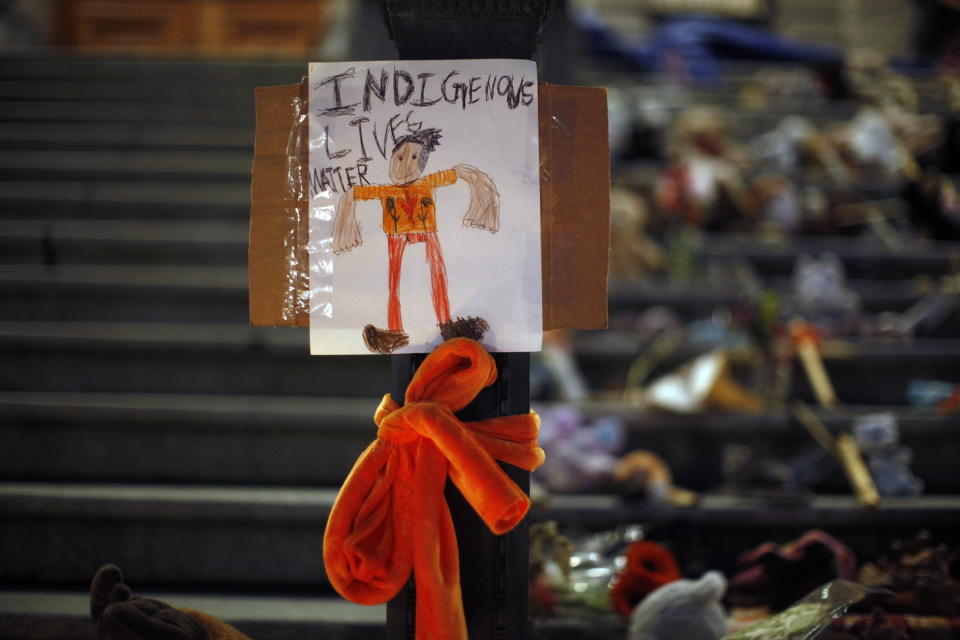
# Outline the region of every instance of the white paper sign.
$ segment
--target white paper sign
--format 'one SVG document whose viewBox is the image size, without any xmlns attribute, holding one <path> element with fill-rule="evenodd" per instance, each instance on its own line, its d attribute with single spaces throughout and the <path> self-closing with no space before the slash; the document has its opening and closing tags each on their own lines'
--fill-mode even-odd
<svg viewBox="0 0 960 640">
<path fill-rule="evenodd" d="M 309 72 L 310 292 L 311 354 L 409 353 L 430 351 L 448 336 L 487 328 L 481 342 L 492 351 L 539 351 L 542 327 L 537 77 L 535 62 L 520 60 L 459 60 L 311 63 Z"/>
</svg>

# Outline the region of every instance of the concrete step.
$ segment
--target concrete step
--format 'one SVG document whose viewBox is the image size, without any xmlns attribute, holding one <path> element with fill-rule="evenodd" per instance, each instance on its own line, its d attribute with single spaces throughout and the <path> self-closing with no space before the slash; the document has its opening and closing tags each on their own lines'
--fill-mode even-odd
<svg viewBox="0 0 960 640">
<path fill-rule="evenodd" d="M 245 396 L 57 393 L 43 392 L 26 393 L 0 391 L 0 478 L 8 480 L 110 482 L 155 482 L 232 484 L 337 486 L 346 476 L 356 458 L 376 436 L 373 415 L 380 398 L 348 398 Z"/>
<path fill-rule="evenodd" d="M 550 496 L 544 503 L 536 505 L 532 511 L 534 520 L 549 516 L 571 527 L 578 525 L 587 530 L 598 530 L 624 522 L 670 523 L 683 522 L 692 526 L 729 527 L 747 529 L 756 527 L 769 528 L 821 527 L 828 530 L 879 527 L 917 527 L 923 525 L 960 527 L 960 496 L 925 496 L 918 498 L 884 498 L 877 509 L 860 508 L 852 495 L 824 495 L 801 497 L 783 501 L 768 498 L 715 493 L 702 495 L 699 503 L 692 507 L 674 507 L 627 500 L 615 495 L 600 494 L 560 495 Z M 727 549 L 739 548 L 735 545 Z"/>
<path fill-rule="evenodd" d="M 124 102 L 183 102 L 186 96 L 184 82 L 171 79 L 157 82 L 135 82 L 112 79 L 93 78 L 83 79 L 9 79 L 0 84 L 0 100 L 84 101 L 88 100 Z M 190 83 L 188 88 L 190 104 L 220 104 L 249 107 L 253 104 L 253 95 L 256 84 L 247 82 L 235 83 L 210 82 L 206 83 Z"/>
<path fill-rule="evenodd" d="M 62 585 L 82 588 L 99 565 L 112 561 L 123 567 L 131 585 L 215 587 L 225 584 L 234 589 L 326 589 L 320 550 L 324 525 L 336 493 L 334 489 L 282 488 L 218 488 L 203 486 L 144 486 L 0 483 L 0 513 L 5 523 L 0 551 L 6 588 Z M 626 523 L 643 523 L 654 539 L 672 539 L 684 563 L 706 561 L 710 567 L 731 572 L 738 553 L 764 540 L 785 540 L 815 526 L 840 536 L 863 557 L 877 557 L 895 537 L 912 535 L 919 528 L 930 528 L 938 539 L 955 539 L 960 530 L 960 497 L 948 496 L 884 500 L 877 510 L 863 510 L 850 496 L 821 496 L 781 503 L 755 498 L 710 494 L 695 507 L 677 508 L 630 502 L 604 495 L 554 496 L 531 512 L 531 521 L 557 520 L 563 531 L 598 530 Z"/>
<path fill-rule="evenodd" d="M 844 351 L 835 355 L 825 353 L 825 366 L 841 402 L 850 405 L 908 405 L 907 387 L 912 379 L 932 379 L 960 383 L 960 341 L 943 339 L 917 339 L 908 342 L 873 339 L 844 339 Z M 642 353 L 645 343 L 639 336 L 623 332 L 583 333 L 577 336 L 576 358 L 594 390 L 612 392 L 623 389 L 630 366 Z M 812 392 L 799 365 L 794 365 L 791 396 L 813 402 Z M 697 352 L 690 350 L 671 358 L 670 365 L 677 365 L 694 356 Z M 667 370 L 668 366 L 654 371 L 655 376 Z"/>
<path fill-rule="evenodd" d="M 173 266 L 191 265 L 246 266 L 249 225 L 244 221 L 86 220 L 8 220 L 0 227 L 0 263 L 24 265 L 124 265 L 128 267 L 140 265 Z M 30 278 L 38 274 L 27 269 L 20 273 Z M 48 276 L 53 277 L 52 271 L 47 271 Z"/>
<path fill-rule="evenodd" d="M 375 396 L 389 389 L 388 358 L 375 356 L 347 356 L 331 358 L 309 358 L 305 331 L 247 327 L 236 324 L 156 323 L 12 322 L 0 322 L 0 344 L 7 356 L 0 364 L 0 389 L 31 391 L 92 391 L 196 393 Z M 960 342 L 947 340 L 918 340 L 908 343 L 860 340 L 850 341 L 851 354 L 827 358 L 826 365 L 840 400 L 848 405 L 907 405 L 907 387 L 912 379 L 935 379 L 959 383 L 956 364 L 960 359 Z M 640 351 L 628 348 L 632 338 L 600 333 L 597 340 L 580 337 L 576 356 L 594 391 L 604 396 L 622 389 L 628 369 Z M 810 389 L 801 371 L 795 366 L 793 396 L 812 401 Z"/>
<path fill-rule="evenodd" d="M 652 280 L 644 283 L 611 282 L 609 293 L 609 308 L 611 314 L 643 312 L 652 306 L 666 306 L 685 318 L 708 318 L 718 307 L 734 308 L 744 301 L 746 293 L 735 283 L 725 284 L 699 281 L 682 283 Z M 923 290 L 920 284 L 911 280 L 898 280 L 857 279 L 848 281 L 847 285 L 861 296 L 863 310 L 869 313 L 878 313 L 884 311 L 902 311 L 916 303 L 922 295 Z M 783 293 L 793 290 L 789 277 L 764 277 L 761 283 Z M 789 305 L 789 296 L 784 296 L 783 303 Z"/>
<path fill-rule="evenodd" d="M 0 512 L 4 521 L 0 550 L 6 585 L 69 584 L 81 587 L 103 563 L 114 562 L 123 568 L 131 584 L 174 585 L 230 585 L 234 588 L 327 587 L 321 552 L 322 532 L 336 493 L 335 489 L 281 488 L 219 488 L 198 486 L 29 484 L 0 484 Z"/>
<path fill-rule="evenodd" d="M 246 323 L 248 314 L 247 271 L 245 267 L 189 266 L 180 267 L 64 265 L 59 267 L 29 266 L 0 266 L 0 320 L 77 321 L 108 321 L 120 319 L 130 322 L 224 322 Z"/>
<path fill-rule="evenodd" d="M 190 251 L 198 242 L 209 246 L 202 253 L 215 252 L 218 244 L 229 244 L 239 257 L 242 248 L 244 265 L 248 225 L 244 222 L 210 222 L 178 221 L 174 224 L 158 220 L 126 221 L 85 219 L 81 222 L 69 221 L 9 220 L 0 231 L 0 262 L 17 263 L 17 243 L 51 242 L 64 263 L 74 261 L 102 264 L 121 263 L 125 265 L 138 262 L 137 256 L 155 249 L 151 243 L 170 249 L 171 255 L 165 264 L 180 264 L 176 249 Z M 803 252 L 818 255 L 829 251 L 839 256 L 851 271 L 859 271 L 866 280 L 891 278 L 908 279 L 919 273 L 936 277 L 950 272 L 955 256 L 960 260 L 960 246 L 944 243 L 917 244 L 902 252 L 895 252 L 859 241 L 837 238 L 802 240 L 783 245 L 759 245 L 719 235 L 709 237 L 700 255 L 705 260 L 728 261 L 741 258 L 749 260 L 764 277 L 784 278 L 789 276 L 798 255 Z M 221 155 L 225 159 L 238 160 L 249 156 L 240 153 Z M 71 252 L 72 244 L 92 243 L 81 252 L 78 248 Z M 117 253 L 124 242 L 132 247 L 128 253 Z M 171 164 L 179 154 L 167 154 L 165 161 Z M 137 153 L 132 155 L 147 160 L 152 154 Z M 191 257 L 190 264 L 204 264 Z M 91 154 L 76 154 L 77 159 Z M 3 144 L 0 130 L 0 149 Z"/>
<path fill-rule="evenodd" d="M 160 220 L 169 219 L 223 219 L 246 220 L 249 215 L 249 185 L 238 182 L 197 183 L 169 181 L 84 182 L 80 181 L 7 181 L 0 184 L 0 219 L 33 219 L 119 218 Z"/>
<path fill-rule="evenodd" d="M 851 356 L 827 359 L 826 366 L 841 402 L 848 404 L 877 405 L 904 404 L 909 403 L 908 386 L 914 380 L 941 380 L 953 383 L 960 383 L 960 340 L 926 339 L 909 342 L 885 342 L 877 340 L 858 340 L 853 342 L 855 351 Z M 794 369 L 792 390 L 795 396 L 814 403 L 815 397 L 804 373 L 798 365 Z"/>
<path fill-rule="evenodd" d="M 207 612 L 229 622 L 255 640 L 288 640 L 292 638 L 324 640 L 367 640 L 385 635 L 386 605 L 367 607 L 353 604 L 337 598 L 293 595 L 264 595 L 198 594 L 178 592 L 158 592 L 136 589 L 137 593 L 178 606 Z M 0 634 L 7 640 L 94 640 L 88 610 L 88 595 L 81 591 L 8 591 L 0 591 Z M 626 632 L 625 624 L 607 626 L 570 619 L 536 620 L 532 621 L 531 639 L 536 640 L 609 640 L 622 638 Z"/>
<path fill-rule="evenodd" d="M 706 236 L 703 245 L 696 253 L 700 263 L 746 260 L 765 278 L 791 276 L 798 256 L 803 253 L 816 256 L 831 252 L 840 258 L 849 278 L 868 279 L 910 278 L 919 275 L 942 276 L 960 266 L 960 244 L 912 241 L 905 241 L 903 248 L 895 251 L 877 242 L 861 238 L 803 236 L 791 238 L 786 242 L 766 242 L 755 237 L 737 234 L 715 234 Z"/>
<path fill-rule="evenodd" d="M 26 391 L 55 391 L 242 394 L 376 397 L 390 390 L 389 358 L 382 356 L 309 357 L 306 330 L 249 327 L 235 324 L 79 323 L 0 322 L 0 389 Z"/>
<path fill-rule="evenodd" d="M 173 123 L 153 123 L 149 124 L 113 122 L 109 123 L 88 123 L 81 127 L 71 123 L 49 123 L 37 124 L 0 122 L 0 148 L 18 150 L 108 149 L 114 150 L 159 149 L 184 149 L 241 150 L 252 154 L 254 131 L 247 125 Z"/>
<path fill-rule="evenodd" d="M 725 481 L 722 452 L 729 445 L 744 445 L 758 453 L 783 462 L 819 448 L 806 430 L 786 411 L 771 410 L 760 415 L 714 414 L 678 416 L 654 412 L 642 412 L 611 403 L 590 403 L 584 408 L 588 415 L 618 415 L 624 419 L 627 431 L 625 450 L 646 449 L 656 452 L 668 463 L 678 484 L 699 491 L 715 491 Z M 914 457 L 913 472 L 924 480 L 926 494 L 960 494 L 960 480 L 954 470 L 954 461 L 960 458 L 960 415 L 922 414 L 910 407 L 845 406 L 841 413 L 814 409 L 833 434 L 850 432 L 855 417 L 887 410 L 896 416 L 901 434 L 901 443 L 912 450 Z M 813 488 L 820 493 L 846 493 L 850 486 L 838 467 L 821 479 Z"/>
<path fill-rule="evenodd" d="M 292 638 L 334 640 L 365 640 L 385 634 L 386 605 L 367 607 L 353 604 L 338 598 L 282 595 L 219 595 L 144 591 L 135 586 L 136 593 L 161 600 L 175 606 L 204 611 L 227 621 L 255 640 L 288 640 Z M 94 640 L 93 629 L 89 617 L 88 595 L 81 591 L 8 591 L 0 591 L 0 635 L 9 640 Z"/>
<path fill-rule="evenodd" d="M 86 123 L 128 122 L 133 123 L 179 123 L 248 124 L 253 127 L 254 115 L 252 105 L 214 104 L 194 104 L 186 101 L 163 103 L 149 101 L 137 102 L 120 102 L 96 100 L 49 101 L 37 100 L 0 100 L 0 121 L 33 123 L 58 122 L 73 122 L 80 126 Z"/>
<path fill-rule="evenodd" d="M 114 319 L 172 321 L 245 321 L 247 308 L 246 269 L 241 266 L 231 267 L 203 266 L 196 267 L 81 265 L 44 266 L 12 265 L 0 267 L 0 297 L 6 302 L 0 310 L 0 320 L 88 321 L 95 320 L 109 321 Z M 611 295 L 611 313 L 629 313 L 625 305 L 637 310 L 665 304 L 689 318 L 707 317 L 715 311 L 712 303 L 736 306 L 738 296 L 734 293 L 695 291 L 691 288 L 674 293 L 651 285 L 631 290 L 629 300 Z M 864 306 L 874 313 L 890 310 L 902 310 L 920 298 L 918 287 L 910 281 L 889 281 L 884 288 L 872 281 L 851 281 L 852 286 L 862 291 Z M 46 262 L 56 261 L 55 246 L 45 238 L 39 243 Z M 212 295 L 212 299 L 195 296 L 201 287 Z M 771 281 L 771 287 L 787 287 L 784 281 Z M 234 236 L 233 252 L 235 256 L 240 245 Z M 627 335 L 625 344 L 633 344 L 634 338 Z"/>
<path fill-rule="evenodd" d="M 136 84 L 149 84 L 159 82 L 198 85 L 236 83 L 254 86 L 298 82 L 307 71 L 307 62 L 295 60 L 185 60 L 130 58 L 85 57 L 43 54 L 38 56 L 32 55 L 7 55 L 0 59 L 0 79 L 44 81 L 55 80 L 109 80 L 129 82 Z"/>
<path fill-rule="evenodd" d="M 252 155 L 246 151 L 232 152 L 197 150 L 174 151 L 166 150 L 134 151 L 58 150 L 0 151 L 0 174 L 6 180 L 67 181 L 87 181 L 155 180 L 162 181 L 198 182 L 205 181 L 216 182 L 237 181 L 249 185 Z"/>
<path fill-rule="evenodd" d="M 820 529 L 838 537 L 851 547 L 859 559 L 874 559 L 887 552 L 893 540 L 912 538 L 920 529 L 930 529 L 939 539 L 954 540 L 960 533 L 960 496 L 928 496 L 920 498 L 887 498 L 874 510 L 860 508 L 851 495 L 822 495 L 791 500 L 772 500 L 768 498 L 707 493 L 695 508 L 672 508 L 625 501 L 615 496 L 603 495 L 556 496 L 532 513 L 533 520 L 548 518 L 559 522 L 562 531 L 604 530 L 628 523 L 643 523 L 646 535 L 655 540 L 669 540 L 681 564 L 689 575 L 700 575 L 704 570 L 717 569 L 731 576 L 737 569 L 736 560 L 740 553 L 752 549 L 766 541 L 786 542 L 813 528 Z"/>
<path fill-rule="evenodd" d="M 136 593 L 161 600 L 175 606 L 204 611 L 227 621 L 255 640 L 288 640 L 292 638 L 314 638 L 326 640 L 365 640 L 385 634 L 386 605 L 363 607 L 337 598 L 282 595 L 219 595 L 145 591 L 134 585 Z M 0 590 L 0 635 L 9 640 L 95 640 L 89 616 L 88 595 L 82 591 L 24 591 Z"/>
<path fill-rule="evenodd" d="M 346 475 L 357 456 L 376 435 L 371 417 L 380 398 L 315 398 L 288 396 L 26 392 L 2 391 L 0 403 L 0 479 L 20 481 L 153 482 L 267 485 L 337 485 Z M 755 416 L 716 415 L 680 416 L 641 412 L 614 403 L 586 403 L 580 407 L 588 417 L 620 416 L 628 427 L 626 449 L 654 450 L 668 462 L 679 485 L 700 491 L 713 490 L 724 482 L 721 451 L 730 444 L 747 445 L 759 452 L 785 461 L 816 446 L 804 429 L 782 411 Z M 960 480 L 953 471 L 953 462 L 960 457 L 960 416 L 918 415 L 907 407 L 883 407 L 897 415 L 904 445 L 911 448 L 918 463 L 914 465 L 929 494 L 960 494 Z M 834 433 L 851 429 L 853 416 L 877 411 L 871 407 L 858 407 L 843 415 L 821 412 L 822 419 Z M 818 491 L 841 493 L 849 489 L 841 473 L 829 475 L 815 487 Z"/>
</svg>

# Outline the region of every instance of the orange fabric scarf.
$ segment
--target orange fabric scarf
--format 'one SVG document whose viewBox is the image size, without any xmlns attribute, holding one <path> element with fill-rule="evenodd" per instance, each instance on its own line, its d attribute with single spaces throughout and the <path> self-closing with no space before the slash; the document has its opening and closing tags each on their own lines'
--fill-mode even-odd
<svg viewBox="0 0 960 640">
<path fill-rule="evenodd" d="M 379 429 L 376 440 L 361 454 L 341 489 L 328 520 L 324 540 L 324 559 L 328 577 L 336 590 L 346 599 L 364 605 L 382 604 L 395 596 L 414 571 L 417 596 L 416 633 L 418 640 L 467 640 L 467 635 L 461 595 L 457 542 L 451 516 L 443 494 L 448 475 L 495 535 L 505 533 L 521 521 L 529 509 L 530 499 L 501 469 L 495 459 L 532 471 L 544 462 L 544 453 L 535 443 L 540 421 L 534 412 L 473 422 L 463 423 L 453 414 L 468 405 L 479 391 L 496 381 L 496 363 L 478 342 L 459 337 L 442 344 L 424 360 L 407 388 L 405 406 L 401 407 L 387 394 L 373 418 Z"/>
</svg>

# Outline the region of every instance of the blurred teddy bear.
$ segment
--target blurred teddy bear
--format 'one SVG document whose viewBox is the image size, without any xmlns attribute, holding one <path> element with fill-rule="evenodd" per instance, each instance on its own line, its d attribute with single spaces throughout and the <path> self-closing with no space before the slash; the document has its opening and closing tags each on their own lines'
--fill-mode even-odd
<svg viewBox="0 0 960 640">
<path fill-rule="evenodd" d="M 855 419 L 853 430 L 858 447 L 866 459 L 878 490 L 881 496 L 917 496 L 922 494 L 924 485 L 923 480 L 914 476 L 909 466 L 913 458 L 912 451 L 908 448 L 900 446 L 900 437 L 896 416 L 890 412 L 860 416 Z"/>
<path fill-rule="evenodd" d="M 725 612 L 721 602 L 726 589 L 726 581 L 720 572 L 710 571 L 698 580 L 678 580 L 665 585 L 654 591 L 638 605 L 631 616 L 628 636 L 629 640 L 718 640 L 726 634 L 727 625 Z"/>
<path fill-rule="evenodd" d="M 90 597 L 90 614 L 95 627 L 95 635 L 98 640 L 252 640 L 232 626 L 204 612 L 172 606 L 162 601 L 134 595 L 124 581 L 123 574 L 117 566 L 110 564 L 100 568 L 91 582 Z"/>
<path fill-rule="evenodd" d="M 650 216 L 649 207 L 643 198 L 630 190 L 622 187 L 612 187 L 611 192 L 611 238 L 610 273 L 612 278 L 625 281 L 638 280 L 652 273 L 662 271 L 666 265 L 666 256 L 664 250 L 646 233 Z"/>
</svg>

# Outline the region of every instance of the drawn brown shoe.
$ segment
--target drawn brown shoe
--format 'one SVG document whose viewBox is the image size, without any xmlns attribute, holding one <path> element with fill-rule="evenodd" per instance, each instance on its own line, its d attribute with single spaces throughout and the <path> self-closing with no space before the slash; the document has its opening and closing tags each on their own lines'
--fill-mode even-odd
<svg viewBox="0 0 960 640">
<path fill-rule="evenodd" d="M 405 346 L 409 343 L 409 336 L 402 330 L 379 329 L 370 323 L 363 328 L 363 335 L 364 343 L 371 352 L 383 354 L 389 354 L 396 350 Z"/>
<path fill-rule="evenodd" d="M 489 324 L 485 319 L 473 316 L 464 317 L 458 317 L 448 322 L 439 324 L 442 338 L 448 340 L 455 337 L 464 337 L 479 341 L 483 338 L 485 334 L 489 329 Z"/>
</svg>

